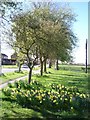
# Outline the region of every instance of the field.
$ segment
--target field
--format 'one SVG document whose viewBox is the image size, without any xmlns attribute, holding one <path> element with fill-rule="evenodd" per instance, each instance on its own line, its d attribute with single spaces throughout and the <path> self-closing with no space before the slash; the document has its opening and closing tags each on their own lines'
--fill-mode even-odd
<svg viewBox="0 0 90 120">
<path fill-rule="evenodd" d="M 47 70 L 47 74 L 45 74 L 41 77 L 38 73 L 38 75 L 33 75 L 31 85 L 28 85 L 26 79 L 24 83 L 22 81 L 14 83 L 13 85 L 9 84 L 9 87 L 4 89 L 3 90 L 0 95 L 1 99 L 0 104 L 1 102 L 0 116 L 2 119 L 6 118 L 32 118 L 38 120 L 38 119 L 45 120 L 50 118 L 55 120 L 58 119 L 75 119 L 77 120 L 81 118 L 82 119 L 88 120 L 89 119 L 88 115 L 88 106 L 89 100 L 88 91 L 89 93 L 88 84 L 88 74 L 87 74 L 82 70 L 81 66 L 62 66 L 64 65 L 60 66 L 60 70 L 57 71 L 53 69 L 49 69 Z"/>
<path fill-rule="evenodd" d="M 79 88 L 80 92 L 81 91 L 87 92 L 88 90 L 88 75 L 86 73 L 82 72 L 79 72 L 79 74 L 77 70 L 77 72 L 66 70 L 58 70 L 60 71 L 50 70 L 49 68 L 49 72 L 51 73 L 47 74 L 46 74 L 43 76 L 42 77 L 38 75 L 34 75 L 33 78 L 34 80 L 38 80 L 37 81 L 42 83 L 42 84 L 47 86 L 53 83 L 61 84 L 67 86 L 67 87 L 71 87 L 74 86 L 75 88 L 75 86 Z"/>
</svg>

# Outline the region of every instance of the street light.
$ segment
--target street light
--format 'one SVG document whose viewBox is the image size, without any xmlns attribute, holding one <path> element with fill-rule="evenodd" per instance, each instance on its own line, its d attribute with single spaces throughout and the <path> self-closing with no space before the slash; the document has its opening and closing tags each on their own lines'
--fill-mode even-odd
<svg viewBox="0 0 90 120">
<path fill-rule="evenodd" d="M 85 45 L 86 49 L 86 71 L 85 71 L 87 74 L 87 38 L 86 40 L 86 47 Z"/>
</svg>

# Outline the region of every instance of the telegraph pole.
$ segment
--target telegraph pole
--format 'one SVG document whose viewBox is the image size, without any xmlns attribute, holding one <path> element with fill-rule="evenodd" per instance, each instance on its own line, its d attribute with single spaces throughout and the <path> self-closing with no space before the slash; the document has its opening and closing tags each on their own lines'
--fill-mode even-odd
<svg viewBox="0 0 90 120">
<path fill-rule="evenodd" d="M 86 41 L 86 45 L 85 47 L 86 51 L 86 65 L 85 63 L 86 67 L 86 71 L 85 71 L 87 74 L 87 38 Z"/>
<path fill-rule="evenodd" d="M 0 76 L 2 73 L 2 68 L 1 57 L 1 39 L 0 41 Z"/>
</svg>

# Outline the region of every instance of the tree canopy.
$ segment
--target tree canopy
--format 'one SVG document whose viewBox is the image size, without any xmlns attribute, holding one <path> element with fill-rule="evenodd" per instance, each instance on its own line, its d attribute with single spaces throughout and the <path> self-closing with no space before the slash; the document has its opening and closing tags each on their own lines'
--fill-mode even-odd
<svg viewBox="0 0 90 120">
<path fill-rule="evenodd" d="M 53 7 L 53 5 L 49 3 L 33 3 L 33 9 L 17 15 L 13 18 L 12 23 L 13 23 L 12 26 L 13 38 L 16 38 L 11 41 L 12 46 L 17 49 L 17 51 L 27 56 L 27 64 L 30 69 L 29 76 L 29 82 L 30 84 L 32 70 L 34 66 L 35 61 L 39 58 L 40 59 L 41 69 L 41 76 L 43 73 L 43 62 L 50 58 L 58 60 L 65 61 L 69 60 L 71 57 L 71 52 L 76 43 L 76 37 L 73 32 L 72 29 L 72 24 L 75 20 L 75 17 L 71 10 L 72 9 L 63 9 L 62 5 L 58 8 Z"/>
</svg>

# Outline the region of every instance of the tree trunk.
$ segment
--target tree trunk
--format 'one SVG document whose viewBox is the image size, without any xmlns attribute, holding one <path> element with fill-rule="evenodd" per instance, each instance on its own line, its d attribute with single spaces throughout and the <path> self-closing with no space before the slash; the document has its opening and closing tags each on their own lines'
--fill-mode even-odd
<svg viewBox="0 0 90 120">
<path fill-rule="evenodd" d="M 30 85 L 32 73 L 32 68 L 30 68 L 29 73 L 28 82 Z"/>
<path fill-rule="evenodd" d="M 49 68 L 51 68 L 52 64 L 52 62 L 53 61 L 49 60 Z"/>
<path fill-rule="evenodd" d="M 43 75 L 43 61 L 40 61 L 41 65 L 41 71 L 40 69 L 41 75 L 42 77 Z"/>
<path fill-rule="evenodd" d="M 19 73 L 21 70 L 21 64 L 19 62 Z"/>
<path fill-rule="evenodd" d="M 44 61 L 44 72 L 47 73 L 46 66 L 46 58 Z"/>
<path fill-rule="evenodd" d="M 55 70 L 59 70 L 58 62 L 58 58 L 55 62 Z"/>
</svg>

